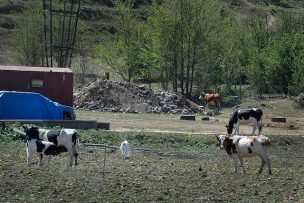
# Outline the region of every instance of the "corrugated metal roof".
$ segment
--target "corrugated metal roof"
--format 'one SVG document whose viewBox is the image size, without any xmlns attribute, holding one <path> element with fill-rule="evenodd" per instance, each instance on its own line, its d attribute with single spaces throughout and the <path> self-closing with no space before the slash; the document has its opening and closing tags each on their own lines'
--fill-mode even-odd
<svg viewBox="0 0 304 203">
<path fill-rule="evenodd" d="M 62 68 L 44 67 L 38 67 L 20 66 L 1 66 L 0 64 L 0 70 L 18 71 L 33 72 L 53 72 L 68 73 L 72 73 L 72 70 L 68 68 Z"/>
</svg>

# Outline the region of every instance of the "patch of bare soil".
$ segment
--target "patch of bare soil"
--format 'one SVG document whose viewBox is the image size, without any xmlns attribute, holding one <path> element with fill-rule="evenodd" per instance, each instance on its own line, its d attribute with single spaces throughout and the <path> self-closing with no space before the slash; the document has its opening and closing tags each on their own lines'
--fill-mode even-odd
<svg viewBox="0 0 304 203">
<path fill-rule="evenodd" d="M 268 176 L 266 168 L 262 174 L 257 174 L 259 159 L 252 158 L 245 161 L 246 175 L 242 173 L 240 168 L 238 174 L 234 174 L 232 160 L 224 153 L 218 149 L 214 152 L 217 156 L 198 158 L 194 157 L 162 156 L 137 152 L 133 152 L 131 159 L 121 160 L 118 151 L 112 153 L 107 153 L 105 169 L 103 166 L 105 154 L 103 149 L 93 148 L 84 148 L 79 150 L 79 166 L 75 169 L 68 169 L 68 159 L 67 155 L 53 158 L 50 166 L 39 167 L 36 165 L 26 166 L 25 159 L 25 150 L 20 148 L 5 147 L 0 149 L 0 202 L 303 202 L 304 198 L 303 159 L 303 147 L 291 143 L 290 145 L 275 145 L 270 148 L 269 152 L 273 167 L 273 176 Z"/>
<path fill-rule="evenodd" d="M 276 128 L 281 128 L 291 130 L 299 130 L 300 128 L 301 127 L 291 124 L 284 123 L 272 122 L 266 122 L 268 123 L 264 124 L 265 127 Z M 301 129 L 303 129 L 302 127 Z"/>
<path fill-rule="evenodd" d="M 180 94 L 169 92 L 162 90 L 153 90 L 148 88 L 143 85 L 137 85 L 132 83 L 122 82 L 118 82 L 107 80 L 97 80 L 97 81 L 87 86 L 77 89 L 74 95 L 74 104 L 76 108 L 91 110 L 96 110 L 106 112 L 116 112 L 137 113 L 141 112 L 154 113 L 169 113 L 174 114 L 181 113 L 186 114 L 199 112 L 200 108 L 197 104 L 190 101 Z"/>
</svg>

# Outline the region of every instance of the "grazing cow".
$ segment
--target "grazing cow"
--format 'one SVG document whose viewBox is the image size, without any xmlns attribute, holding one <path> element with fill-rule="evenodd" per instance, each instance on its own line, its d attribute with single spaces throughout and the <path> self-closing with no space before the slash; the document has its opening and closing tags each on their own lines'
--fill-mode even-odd
<svg viewBox="0 0 304 203">
<path fill-rule="evenodd" d="M 227 131 L 227 133 L 230 135 L 232 132 L 234 127 L 235 129 L 235 134 L 239 134 L 239 127 L 241 123 L 252 122 L 253 124 L 253 129 L 252 134 L 254 134 L 258 126 L 259 133 L 260 135 L 262 128 L 262 119 L 263 113 L 261 109 L 257 108 L 251 108 L 249 109 L 244 109 L 236 110 L 231 116 L 228 125 L 226 125 Z"/>
<path fill-rule="evenodd" d="M 76 148 L 77 135 L 77 131 L 74 129 L 51 130 L 41 129 L 36 128 L 38 127 L 33 126 L 31 127 L 27 126 L 23 126 L 24 129 L 27 136 L 29 140 L 32 139 L 37 139 L 45 141 L 54 143 L 56 146 L 61 147 L 65 147 L 70 156 L 70 160 L 69 164 L 71 168 L 73 164 L 73 160 L 75 159 L 75 167 L 77 164 L 77 160 L 78 154 Z"/>
<path fill-rule="evenodd" d="M 300 93 L 297 99 L 300 105 L 303 105 L 304 103 L 304 94 L 302 93 Z"/>
<path fill-rule="evenodd" d="M 130 149 L 128 141 L 123 141 L 121 144 L 120 148 L 121 152 L 121 155 L 123 159 L 127 159 L 130 155 Z"/>
<path fill-rule="evenodd" d="M 235 135 L 231 137 L 224 135 L 219 135 L 221 136 L 216 136 L 218 141 L 220 145 L 220 149 L 225 149 L 225 150 L 230 157 L 234 160 L 235 172 L 236 173 L 237 173 L 238 161 L 239 159 L 243 170 L 243 173 L 245 173 L 245 169 L 243 163 L 243 159 L 244 157 L 248 157 L 259 156 L 261 160 L 261 164 L 259 172 L 260 173 L 262 172 L 264 167 L 265 163 L 267 163 L 268 169 L 268 171 L 270 175 L 272 174 L 271 167 L 270 159 L 268 157 L 265 146 L 269 146 L 270 144 L 270 139 L 265 136 L 259 135 L 261 136 L 243 136 Z"/>
<path fill-rule="evenodd" d="M 210 94 L 202 92 L 201 93 L 199 99 L 200 99 L 204 100 L 206 105 L 206 109 L 209 109 L 209 105 L 211 104 L 215 105 L 218 111 L 219 111 L 220 107 L 220 95 L 218 94 Z"/>
<path fill-rule="evenodd" d="M 27 141 L 27 150 L 26 148 L 27 156 L 27 164 L 30 165 L 32 164 L 32 157 L 33 153 L 38 153 L 39 155 L 39 165 L 42 165 L 42 160 L 44 156 L 47 158 L 47 163 L 50 163 L 51 154 L 52 156 L 57 155 L 63 152 L 65 152 L 68 150 L 63 146 L 58 146 L 51 142 L 42 141 L 38 139 L 31 139 Z"/>
</svg>

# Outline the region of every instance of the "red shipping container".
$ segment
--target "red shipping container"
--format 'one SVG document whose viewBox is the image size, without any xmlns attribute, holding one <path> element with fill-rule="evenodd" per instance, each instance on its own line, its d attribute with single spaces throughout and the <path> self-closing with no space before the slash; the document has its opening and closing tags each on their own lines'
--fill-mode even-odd
<svg viewBox="0 0 304 203">
<path fill-rule="evenodd" d="M 0 66 L 0 90 L 13 91 L 31 92 L 35 92 L 40 93 L 46 97 L 61 104 L 73 107 L 73 72 L 68 68 L 61 68 L 39 67 L 15 66 Z"/>
</svg>

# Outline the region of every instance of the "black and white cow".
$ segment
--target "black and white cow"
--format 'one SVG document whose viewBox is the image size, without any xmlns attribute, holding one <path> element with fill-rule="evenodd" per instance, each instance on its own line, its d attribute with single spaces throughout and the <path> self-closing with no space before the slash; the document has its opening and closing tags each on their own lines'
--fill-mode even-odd
<svg viewBox="0 0 304 203">
<path fill-rule="evenodd" d="M 262 119 L 263 113 L 261 109 L 259 108 L 250 108 L 248 109 L 242 109 L 236 110 L 231 116 L 228 125 L 226 125 L 227 131 L 228 134 L 232 134 L 233 128 L 235 128 L 235 134 L 238 134 L 239 136 L 239 127 L 241 123 L 252 122 L 253 124 L 253 128 L 252 135 L 254 134 L 257 128 L 258 128 L 260 135 L 262 128 Z"/>
<path fill-rule="evenodd" d="M 78 154 L 76 149 L 77 135 L 77 131 L 74 129 L 51 130 L 42 129 L 38 129 L 38 128 L 34 126 L 28 127 L 30 126 L 23 126 L 24 129 L 27 137 L 29 140 L 34 139 L 50 142 L 59 147 L 64 147 L 69 154 L 70 158 L 70 160 L 69 165 L 72 167 L 74 159 L 75 159 L 75 167 L 77 164 L 77 160 Z"/>
<path fill-rule="evenodd" d="M 32 164 L 32 156 L 34 153 L 38 153 L 39 155 L 39 165 L 42 165 L 43 156 L 47 158 L 47 163 L 50 163 L 51 156 L 54 156 L 59 154 L 63 152 L 67 152 L 67 149 L 63 146 L 58 146 L 51 142 L 48 142 L 37 139 L 29 139 L 27 142 L 27 146 L 26 150 L 27 154 L 27 164 L 30 165 Z"/>
</svg>

